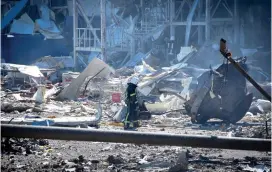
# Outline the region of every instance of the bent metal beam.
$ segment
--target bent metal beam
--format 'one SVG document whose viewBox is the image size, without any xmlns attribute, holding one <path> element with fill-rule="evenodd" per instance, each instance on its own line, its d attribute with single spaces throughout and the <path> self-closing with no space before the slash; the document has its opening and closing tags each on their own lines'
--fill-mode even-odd
<svg viewBox="0 0 272 172">
<path fill-rule="evenodd" d="M 209 148 L 229 149 L 244 150 L 267 151 L 271 151 L 271 140 L 265 139 L 234 138 L 215 136 L 184 135 L 171 134 L 155 133 L 140 132 L 130 131 L 107 131 L 92 129 L 79 129 L 73 128 L 51 127 L 43 127 L 31 126 L 15 125 L 3 124 L 1 126 L 2 132 L 1 130 L 2 137 L 32 138 L 41 139 L 71 140 L 80 141 L 110 142 L 121 143 L 145 144 L 154 145 L 182 146 Z"/>
</svg>

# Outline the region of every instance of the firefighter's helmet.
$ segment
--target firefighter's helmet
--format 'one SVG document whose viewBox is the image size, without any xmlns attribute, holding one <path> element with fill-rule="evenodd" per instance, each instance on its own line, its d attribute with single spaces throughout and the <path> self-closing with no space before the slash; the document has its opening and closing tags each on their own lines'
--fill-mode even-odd
<svg viewBox="0 0 272 172">
<path fill-rule="evenodd" d="M 128 81 L 128 83 L 131 83 L 137 85 L 139 81 L 139 78 L 135 76 L 131 77 Z"/>
</svg>

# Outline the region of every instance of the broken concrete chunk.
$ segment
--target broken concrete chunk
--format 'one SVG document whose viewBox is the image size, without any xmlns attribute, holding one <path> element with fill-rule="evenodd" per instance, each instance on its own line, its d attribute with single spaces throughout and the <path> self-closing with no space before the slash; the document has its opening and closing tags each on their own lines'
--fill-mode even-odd
<svg viewBox="0 0 272 172">
<path fill-rule="evenodd" d="M 120 164 L 124 163 L 124 159 L 120 156 L 109 155 L 107 159 L 107 162 L 111 164 Z"/>
<path fill-rule="evenodd" d="M 45 94 L 46 90 L 45 86 L 41 85 L 37 87 L 39 88 L 38 89 L 37 92 L 33 95 L 33 99 L 34 99 L 36 103 L 40 103 L 41 104 L 45 102 Z"/>
<path fill-rule="evenodd" d="M 169 172 L 186 172 L 188 169 L 188 164 L 189 164 L 187 156 L 187 152 L 181 152 L 178 156 L 178 158 L 176 164 L 169 169 Z"/>
<path fill-rule="evenodd" d="M 271 102 L 266 100 L 260 99 L 255 100 L 257 101 L 252 102 L 252 103 L 248 111 L 255 115 L 257 115 L 257 113 L 263 114 L 268 112 L 271 111 Z"/>
</svg>

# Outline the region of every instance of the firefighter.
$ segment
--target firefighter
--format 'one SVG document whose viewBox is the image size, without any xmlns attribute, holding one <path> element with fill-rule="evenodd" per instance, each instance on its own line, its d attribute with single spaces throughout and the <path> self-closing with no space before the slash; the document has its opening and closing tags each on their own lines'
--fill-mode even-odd
<svg viewBox="0 0 272 172">
<path fill-rule="evenodd" d="M 127 84 L 128 85 L 126 91 L 126 100 L 125 102 L 127 106 L 127 111 L 124 122 L 124 129 L 134 129 L 138 127 L 139 127 L 138 116 L 139 108 L 137 99 L 136 90 L 139 79 L 138 77 L 132 77 Z"/>
</svg>

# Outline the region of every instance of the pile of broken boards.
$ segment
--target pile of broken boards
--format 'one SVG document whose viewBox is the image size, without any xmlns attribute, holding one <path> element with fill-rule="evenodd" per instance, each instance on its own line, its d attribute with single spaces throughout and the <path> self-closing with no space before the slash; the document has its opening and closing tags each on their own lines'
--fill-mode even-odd
<svg viewBox="0 0 272 172">
<path fill-rule="evenodd" d="M 73 79 L 68 83 L 66 82 L 65 86 L 61 83 L 51 84 L 53 83 L 48 84 L 46 79 L 43 73 L 48 71 L 40 69 L 36 66 L 32 66 L 8 64 L 2 64 L 2 68 L 5 73 L 2 73 L 3 77 L 3 82 L 7 83 L 6 80 L 12 80 L 11 85 L 2 83 L 1 92 L 1 123 L 16 124 L 38 125 L 43 126 L 71 126 L 75 127 L 80 126 L 97 126 L 102 118 L 102 103 L 107 104 L 101 99 L 97 99 L 100 101 L 89 101 L 90 92 L 85 91 L 90 87 L 88 85 L 90 81 L 96 79 L 105 81 L 114 70 L 102 61 L 100 59 L 94 58 L 83 72 L 78 74 L 78 76 Z M 14 89 L 14 85 L 20 85 L 20 87 L 17 91 Z M 21 82 L 19 84 L 15 83 L 19 81 Z M 102 94 L 98 90 L 98 94 Z M 25 82 L 27 79 L 29 82 Z"/>
<path fill-rule="evenodd" d="M 233 65 L 228 62 L 218 64 L 213 68 L 205 69 L 188 62 L 190 58 L 199 57 L 201 52 L 197 52 L 191 47 L 184 48 L 185 53 L 181 52 L 178 56 L 178 63 L 175 64 L 169 67 L 162 67 L 151 58 L 157 58 L 149 54 L 145 57 L 141 59 L 141 65 L 135 66 L 133 68 L 134 72 L 132 75 L 137 75 L 140 79 L 138 86 L 140 105 L 153 114 L 161 114 L 179 112 L 190 116 L 192 122 L 200 123 L 204 123 L 210 119 L 215 118 L 222 120 L 228 123 L 235 123 L 243 118 L 249 110 L 254 114 L 260 113 L 264 114 L 271 111 L 271 103 L 268 101 L 260 99 L 261 97 L 252 91 L 249 87 L 250 84 L 246 80 Z M 249 71 L 249 67 L 246 56 L 239 58 L 234 59 L 244 70 Z M 131 67 L 126 66 L 116 71 L 120 75 L 124 75 L 126 76 L 131 73 Z M 114 120 L 119 121 L 125 117 L 126 107 L 124 107 L 115 115 Z M 125 71 L 129 68 L 129 72 Z M 269 86 L 271 90 L 271 82 Z"/>
</svg>

